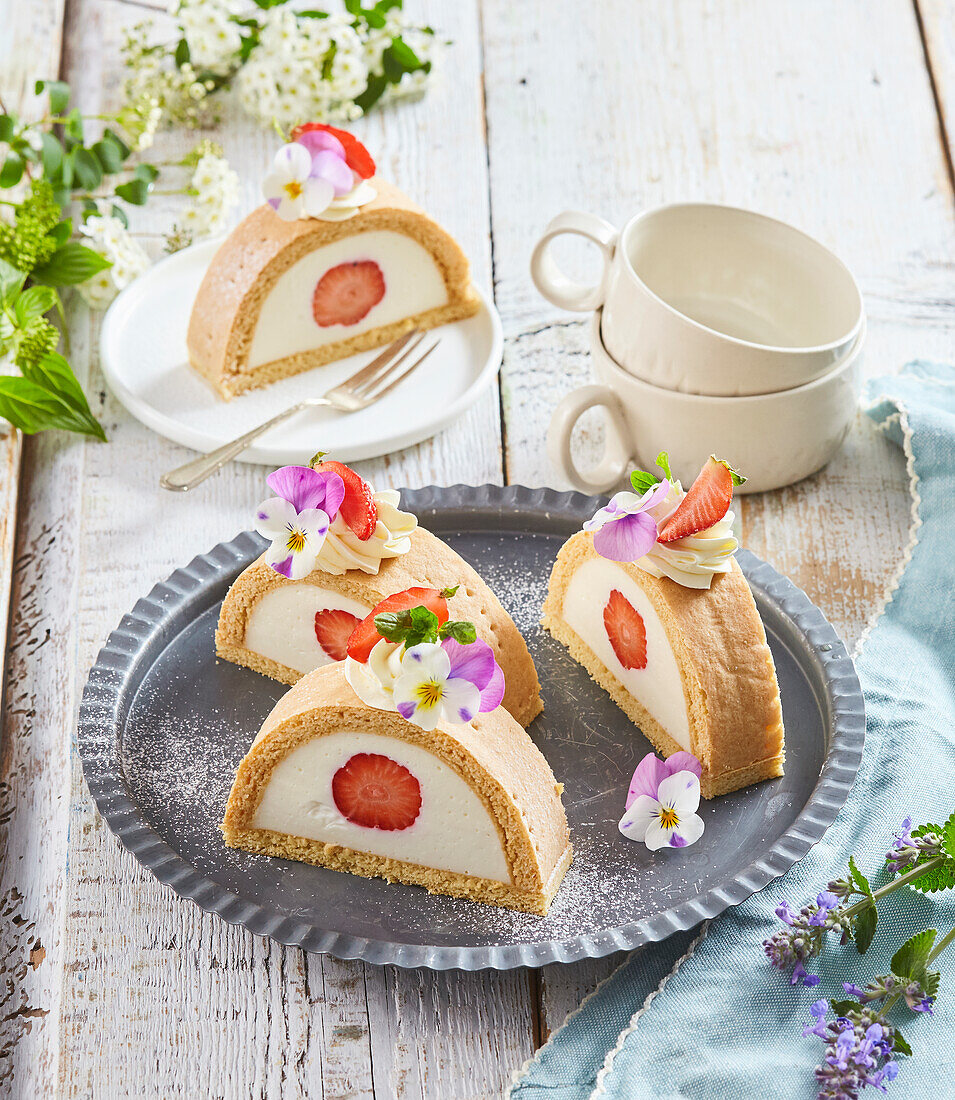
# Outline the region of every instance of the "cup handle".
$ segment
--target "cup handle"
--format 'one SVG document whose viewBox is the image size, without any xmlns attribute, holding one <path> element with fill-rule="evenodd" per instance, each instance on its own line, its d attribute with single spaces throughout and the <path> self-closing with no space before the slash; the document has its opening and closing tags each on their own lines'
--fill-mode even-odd
<svg viewBox="0 0 955 1100">
<path fill-rule="evenodd" d="M 617 395 L 605 385 L 591 384 L 567 394 L 557 406 L 552 416 L 547 437 L 548 453 L 552 462 L 575 488 L 590 494 L 604 494 L 615 488 L 634 463 L 627 441 L 628 429 Z M 604 452 L 599 462 L 588 471 L 581 471 L 577 466 L 572 455 L 571 440 L 573 429 L 582 414 L 596 405 L 606 410 L 607 429 Z"/>
<path fill-rule="evenodd" d="M 531 259 L 531 277 L 538 291 L 554 305 L 567 310 L 584 312 L 598 309 L 604 300 L 617 234 L 616 229 L 603 219 L 587 213 L 575 211 L 564 211 L 552 220 L 534 249 Z M 589 286 L 575 282 L 564 275 L 551 255 L 549 249 L 551 241 L 562 234 L 571 234 L 581 236 L 597 245 L 602 254 L 602 273 L 597 284 Z"/>
</svg>

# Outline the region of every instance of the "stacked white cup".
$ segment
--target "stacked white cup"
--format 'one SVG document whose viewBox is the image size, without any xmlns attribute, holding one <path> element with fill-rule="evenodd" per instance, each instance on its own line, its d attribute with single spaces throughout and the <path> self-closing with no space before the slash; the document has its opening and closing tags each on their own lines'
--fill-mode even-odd
<svg viewBox="0 0 955 1100">
<path fill-rule="evenodd" d="M 596 216 L 569 210 L 555 217 L 534 249 L 530 270 L 537 289 L 553 303 L 565 309 L 593 313 L 589 332 L 596 383 L 567 394 L 553 413 L 547 443 L 552 460 L 572 484 L 588 493 L 605 493 L 619 486 L 633 467 L 651 468 L 659 451 L 668 450 L 673 471 L 688 484 L 713 452 L 748 475 L 742 493 L 776 488 L 806 477 L 826 464 L 841 445 L 856 412 L 865 324 L 862 296 L 849 270 L 831 251 L 801 231 L 767 216 L 727 206 L 694 203 L 669 205 L 633 216 L 620 232 Z M 601 249 L 602 271 L 596 284 L 587 287 L 565 277 L 549 252 L 552 241 L 565 233 L 585 238 Z M 571 450 L 572 429 L 581 415 L 596 405 L 608 414 L 603 459 L 588 471 L 578 468 Z"/>
</svg>

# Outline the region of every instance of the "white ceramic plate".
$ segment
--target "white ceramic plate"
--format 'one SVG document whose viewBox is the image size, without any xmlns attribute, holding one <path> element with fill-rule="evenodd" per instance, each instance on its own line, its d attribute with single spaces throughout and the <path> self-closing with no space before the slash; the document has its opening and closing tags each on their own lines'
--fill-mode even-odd
<svg viewBox="0 0 955 1100">
<path fill-rule="evenodd" d="M 223 402 L 187 363 L 186 334 L 192 306 L 202 278 L 220 242 L 210 241 L 189 247 L 157 263 L 118 296 L 105 315 L 100 344 L 102 368 L 109 388 L 126 409 L 146 426 L 176 442 L 206 454 L 305 397 L 322 395 L 380 353 L 381 348 L 335 362 Z M 441 342 L 422 367 L 381 401 L 358 413 L 342 414 L 323 407 L 307 410 L 269 432 L 242 454 L 241 460 L 277 466 L 302 461 L 302 457 L 321 449 L 346 462 L 383 455 L 425 440 L 452 422 L 474 403 L 499 370 L 503 347 L 501 322 L 493 303 L 478 289 L 482 307 L 474 317 L 432 330 Z"/>
</svg>

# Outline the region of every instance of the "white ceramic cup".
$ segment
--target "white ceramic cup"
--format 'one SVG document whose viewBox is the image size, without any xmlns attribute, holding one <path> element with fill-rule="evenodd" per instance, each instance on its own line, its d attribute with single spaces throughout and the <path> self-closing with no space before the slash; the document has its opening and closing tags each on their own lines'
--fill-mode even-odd
<svg viewBox="0 0 955 1100">
<path fill-rule="evenodd" d="M 727 206 L 690 203 L 666 206 L 636 215 L 620 231 L 594 215 L 569 210 L 555 217 L 532 252 L 531 276 L 540 293 L 561 308 L 577 311 L 603 310 L 602 335 L 607 351 L 625 371 L 653 385 L 687 393 L 727 396 L 771 393 L 806 384 L 840 364 L 859 337 L 864 321 L 862 297 L 850 272 L 834 254 L 803 232 L 767 216 Z M 600 279 L 588 287 L 564 276 L 550 252 L 552 241 L 566 233 L 585 238 L 597 246 L 603 259 Z"/>
<path fill-rule="evenodd" d="M 732 397 L 687 394 L 646 384 L 621 368 L 609 355 L 601 339 L 599 310 L 591 322 L 591 353 L 597 382 L 566 394 L 555 410 L 548 430 L 548 452 L 552 462 L 575 487 L 587 493 L 604 494 L 619 487 L 633 467 L 652 470 L 659 451 L 668 451 L 673 471 L 687 489 L 711 453 L 725 459 L 748 478 L 738 492 L 757 492 L 782 487 L 812 474 L 827 463 L 840 446 L 857 411 L 864 328 L 843 359 L 823 377 L 805 385 L 777 393 Z M 605 448 L 599 462 L 587 471 L 578 468 L 571 449 L 572 430 L 584 411 L 602 406 L 606 414 Z"/>
</svg>

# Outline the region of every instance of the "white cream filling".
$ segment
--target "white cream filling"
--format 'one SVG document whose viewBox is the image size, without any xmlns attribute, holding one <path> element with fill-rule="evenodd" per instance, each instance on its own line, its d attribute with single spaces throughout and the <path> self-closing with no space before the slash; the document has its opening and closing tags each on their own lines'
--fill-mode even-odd
<svg viewBox="0 0 955 1100">
<path fill-rule="evenodd" d="M 273 361 L 362 333 L 447 304 L 447 292 L 443 277 L 431 253 L 409 235 L 389 230 L 372 230 L 349 236 L 314 250 L 294 264 L 278 278 L 264 300 L 256 323 L 248 360 L 243 369 L 248 371 Z M 319 326 L 314 319 L 312 301 L 317 283 L 328 270 L 342 263 L 371 260 L 378 264 L 385 282 L 385 294 L 363 319 L 352 325 Z"/>
<path fill-rule="evenodd" d="M 429 867 L 508 883 L 512 882 L 497 826 L 480 798 L 456 772 L 422 747 L 382 735 L 355 731 L 341 731 L 312 739 L 291 752 L 274 768 L 252 825 Z M 336 808 L 331 787 L 334 775 L 355 753 L 372 753 L 386 756 L 407 768 L 420 783 L 422 803 L 418 817 L 407 829 L 390 831 L 362 826 L 347 820 Z"/>
<path fill-rule="evenodd" d="M 371 609 L 355 600 L 308 583 L 295 583 L 272 589 L 254 604 L 248 617 L 244 643 L 246 648 L 304 674 L 316 668 L 333 662 L 319 644 L 314 627 L 315 614 L 319 611 L 329 609 L 343 610 L 363 620 Z"/>
<path fill-rule="evenodd" d="M 564 600 L 562 617 L 624 687 L 649 711 L 684 750 L 690 751 L 689 721 L 679 668 L 660 618 L 642 589 L 618 565 L 604 559 L 585 562 L 571 578 Z M 611 592 L 617 589 L 643 618 L 647 639 L 647 663 L 643 669 L 626 669 L 616 656 L 604 625 L 603 614 Z"/>
</svg>

